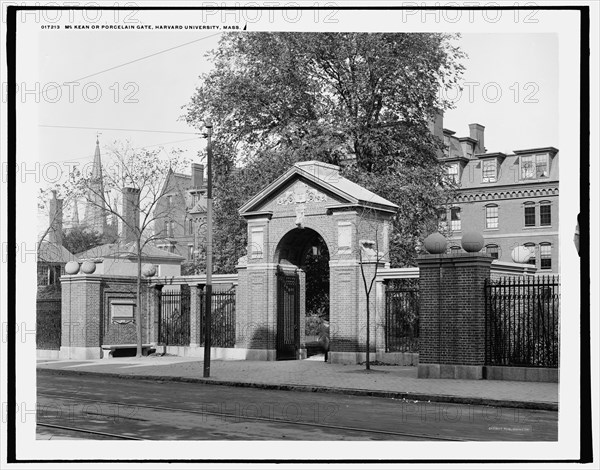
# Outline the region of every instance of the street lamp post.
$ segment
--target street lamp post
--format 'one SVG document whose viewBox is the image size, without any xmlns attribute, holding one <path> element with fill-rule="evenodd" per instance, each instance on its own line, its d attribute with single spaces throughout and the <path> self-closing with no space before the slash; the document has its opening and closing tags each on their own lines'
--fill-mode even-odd
<svg viewBox="0 0 600 470">
<path fill-rule="evenodd" d="M 203 375 L 205 378 L 210 377 L 210 355 L 211 347 L 212 301 L 212 253 L 213 249 L 212 242 L 212 214 L 213 210 L 212 203 L 212 144 L 211 140 L 212 132 L 212 123 L 206 120 L 205 125 L 207 131 L 206 135 L 207 141 L 207 237 L 206 262 L 206 276 L 205 299 L 205 311 L 204 358 Z"/>
</svg>

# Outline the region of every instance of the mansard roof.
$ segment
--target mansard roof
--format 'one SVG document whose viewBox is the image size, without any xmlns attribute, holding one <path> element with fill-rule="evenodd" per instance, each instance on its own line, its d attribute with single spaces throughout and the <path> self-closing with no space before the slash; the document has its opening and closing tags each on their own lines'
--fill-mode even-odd
<svg viewBox="0 0 600 470">
<path fill-rule="evenodd" d="M 316 161 L 306 161 L 297 163 L 279 178 L 259 192 L 238 210 L 241 215 L 258 210 L 268 200 L 272 198 L 294 179 L 305 179 L 317 188 L 335 195 L 345 204 L 383 210 L 396 211 L 398 206 L 384 198 L 343 177 L 339 173 L 340 167 Z"/>
</svg>

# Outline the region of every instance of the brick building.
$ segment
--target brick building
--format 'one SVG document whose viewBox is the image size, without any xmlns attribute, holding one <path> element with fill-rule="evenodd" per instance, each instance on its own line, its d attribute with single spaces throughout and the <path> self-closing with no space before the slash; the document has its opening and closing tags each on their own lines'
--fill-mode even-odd
<svg viewBox="0 0 600 470">
<path fill-rule="evenodd" d="M 48 201 L 49 213 L 49 224 L 47 232 L 42 235 L 48 238 L 38 243 L 37 262 L 37 286 L 50 286 L 58 283 L 60 278 L 64 273 L 64 268 L 67 262 L 78 259 L 63 246 L 63 200 L 58 198 L 56 191 L 52 191 L 51 199 Z"/>
<path fill-rule="evenodd" d="M 122 215 L 123 227 L 121 238 L 118 243 L 104 244 L 90 249 L 77 255 L 80 261 L 93 261 L 96 265 L 97 274 L 126 275 L 133 276 L 137 275 L 137 237 L 139 232 L 140 214 L 140 189 L 127 187 L 122 189 L 123 200 Z M 183 257 L 175 253 L 166 252 L 149 244 L 144 244 L 142 250 L 141 263 L 155 265 L 158 276 L 175 276 L 181 274 L 181 264 Z"/>
<path fill-rule="evenodd" d="M 531 256 L 527 262 L 537 267 L 540 273 L 559 273 L 558 214 L 559 172 L 558 151 L 555 147 L 546 147 L 516 150 L 512 153 L 488 152 L 484 142 L 484 127 L 480 124 L 469 124 L 469 136 L 458 137 L 454 131 L 442 128 L 442 120 L 439 116 L 432 128 L 434 134 L 443 137 L 446 148 L 444 154 L 439 156 L 447 165 L 448 177 L 458 184 L 458 194 L 450 204 L 440 209 L 440 231 L 448 236 L 450 250 L 461 251 L 460 240 L 465 231 L 476 231 L 482 233 L 485 240 L 485 251 L 501 261 L 512 262 L 511 252 L 517 245 L 530 248 Z"/>
<path fill-rule="evenodd" d="M 200 249 L 203 245 L 205 235 L 206 195 L 207 188 L 204 178 L 204 165 L 192 163 L 191 168 L 191 175 L 182 174 L 170 171 L 165 181 L 162 192 L 162 196 L 158 203 L 154 212 L 156 217 L 154 231 L 156 235 L 160 235 L 161 241 L 156 245 L 161 249 L 184 257 L 186 261 L 192 261 L 198 258 Z"/>
</svg>

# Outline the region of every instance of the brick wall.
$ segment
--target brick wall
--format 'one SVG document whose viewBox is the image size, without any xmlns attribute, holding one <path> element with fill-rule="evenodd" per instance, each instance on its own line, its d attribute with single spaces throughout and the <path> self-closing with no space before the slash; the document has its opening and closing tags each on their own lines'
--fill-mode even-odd
<svg viewBox="0 0 600 470">
<path fill-rule="evenodd" d="M 464 253 L 455 255 L 421 255 L 418 261 L 420 272 L 420 347 L 419 364 L 446 364 L 483 365 L 485 358 L 485 303 L 484 282 L 490 275 L 491 257 L 478 253 Z"/>
<path fill-rule="evenodd" d="M 118 323 L 111 320 L 111 300 L 126 300 L 135 303 L 136 297 L 136 279 L 132 277 L 87 275 L 80 274 L 72 276 L 63 276 L 61 280 L 63 288 L 61 311 L 63 325 L 61 343 L 62 347 L 96 348 L 103 344 L 127 344 L 136 342 L 136 327 L 134 322 Z M 151 341 L 154 336 L 154 326 L 157 309 L 151 305 L 152 300 L 156 301 L 157 295 L 153 288 L 148 287 L 148 283 L 145 279 L 142 284 L 141 310 L 142 314 L 142 340 L 146 342 Z"/>
</svg>

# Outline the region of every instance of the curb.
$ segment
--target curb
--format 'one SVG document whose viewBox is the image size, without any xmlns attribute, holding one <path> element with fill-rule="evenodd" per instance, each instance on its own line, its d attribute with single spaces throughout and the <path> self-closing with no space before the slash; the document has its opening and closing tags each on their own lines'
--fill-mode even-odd
<svg viewBox="0 0 600 470">
<path fill-rule="evenodd" d="M 535 410 L 558 411 L 558 403 L 544 402 L 533 402 L 514 400 L 504 400 L 475 397 L 464 397 L 460 396 L 428 394 L 409 392 L 395 392 L 379 390 L 356 389 L 310 385 L 284 384 L 271 384 L 211 379 L 175 376 L 129 375 L 110 372 L 103 372 L 41 368 L 36 368 L 37 372 L 55 375 L 108 377 L 112 378 L 162 382 L 176 382 L 251 388 L 270 390 L 325 393 L 386 398 L 401 400 L 420 401 L 474 405 L 528 409 Z"/>
</svg>

